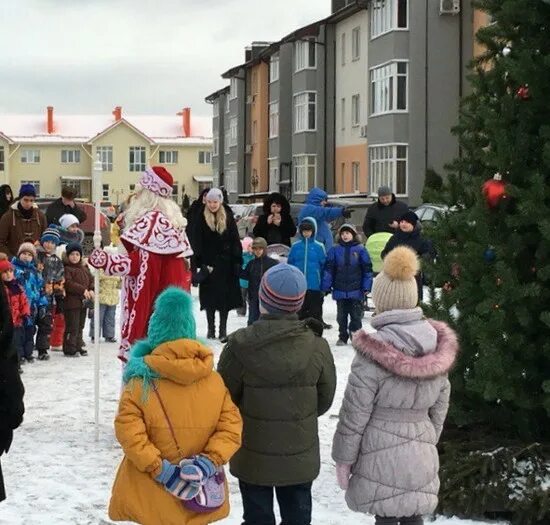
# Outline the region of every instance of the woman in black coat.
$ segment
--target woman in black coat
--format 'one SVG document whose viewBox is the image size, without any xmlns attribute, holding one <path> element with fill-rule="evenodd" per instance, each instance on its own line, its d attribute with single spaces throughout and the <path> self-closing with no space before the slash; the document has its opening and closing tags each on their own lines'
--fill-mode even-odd
<svg viewBox="0 0 550 525">
<path fill-rule="evenodd" d="M 6 213 L 14 201 L 13 192 L 9 185 L 5 184 L 0 186 L 0 217 Z"/>
<path fill-rule="evenodd" d="M 12 343 L 13 331 L 11 312 L 3 283 L 0 283 L 0 456 L 8 451 L 12 442 L 13 432 L 21 423 L 24 411 L 23 399 L 24 389 L 19 375 L 17 354 Z M 0 502 L 6 499 L 4 483 L 0 463 Z"/>
<path fill-rule="evenodd" d="M 286 197 L 279 193 L 271 193 L 264 202 L 263 208 L 264 214 L 259 217 L 253 232 L 254 237 L 262 237 L 266 240 L 268 245 L 278 244 L 282 244 L 291 247 L 291 238 L 295 236 L 296 232 L 296 226 L 290 214 L 290 205 Z"/>
<path fill-rule="evenodd" d="M 227 334 L 227 320 L 229 311 L 243 306 L 239 280 L 242 263 L 242 249 L 236 223 L 233 216 L 223 204 L 223 194 L 219 189 L 215 188 L 208 192 L 202 213 L 196 215 L 192 234 L 194 255 L 193 259 L 194 279 L 199 285 L 199 294 L 201 309 L 206 310 L 208 325 L 208 338 L 215 339 L 215 312 L 218 311 L 220 319 L 219 339 L 225 341 Z"/>
<path fill-rule="evenodd" d="M 194 249 L 193 242 L 193 235 L 196 222 L 205 205 L 206 195 L 210 190 L 208 188 L 201 191 L 197 199 L 190 206 L 186 216 L 187 221 L 186 232 L 188 238 L 192 248 Z"/>
</svg>

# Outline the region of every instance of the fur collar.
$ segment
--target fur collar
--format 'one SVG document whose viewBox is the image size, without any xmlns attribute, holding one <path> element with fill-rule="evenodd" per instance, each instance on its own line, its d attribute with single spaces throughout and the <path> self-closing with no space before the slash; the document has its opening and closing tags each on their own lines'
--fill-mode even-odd
<svg viewBox="0 0 550 525">
<path fill-rule="evenodd" d="M 455 361 L 459 348 L 456 333 L 445 323 L 429 319 L 429 322 L 437 332 L 437 348 L 434 353 L 417 357 L 407 356 L 391 345 L 375 339 L 363 330 L 358 331 L 353 338 L 353 345 L 358 353 L 371 359 L 385 369 L 401 377 L 425 379 L 445 374 L 451 369 Z"/>
</svg>

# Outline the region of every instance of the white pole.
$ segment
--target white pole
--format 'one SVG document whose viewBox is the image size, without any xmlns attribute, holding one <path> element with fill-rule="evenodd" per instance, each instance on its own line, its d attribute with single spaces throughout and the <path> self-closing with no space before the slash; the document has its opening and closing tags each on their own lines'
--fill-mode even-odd
<svg viewBox="0 0 550 525">
<path fill-rule="evenodd" d="M 94 275 L 94 343 L 95 350 L 94 371 L 94 392 L 95 426 L 95 440 L 99 441 L 99 389 L 100 385 L 99 381 L 100 375 L 100 343 L 99 336 L 100 328 L 99 324 L 100 316 L 99 290 L 100 286 L 99 281 L 99 270 L 96 269 Z M 99 249 L 101 246 L 101 225 L 100 206 L 102 195 L 102 164 L 98 154 L 98 156 L 93 166 L 92 182 L 93 186 L 93 198 L 95 205 L 95 227 L 93 239 L 94 244 L 94 248 Z"/>
</svg>

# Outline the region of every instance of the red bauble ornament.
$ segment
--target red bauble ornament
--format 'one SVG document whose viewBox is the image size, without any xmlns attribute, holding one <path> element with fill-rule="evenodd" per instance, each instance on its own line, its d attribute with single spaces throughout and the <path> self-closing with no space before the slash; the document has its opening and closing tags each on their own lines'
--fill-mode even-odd
<svg viewBox="0 0 550 525">
<path fill-rule="evenodd" d="M 528 84 L 526 84 L 518 88 L 516 92 L 517 97 L 523 100 L 528 100 L 530 97 L 530 92 Z"/>
<path fill-rule="evenodd" d="M 502 199 L 506 197 L 506 192 L 505 183 L 498 178 L 494 178 L 485 182 L 482 187 L 482 192 L 485 197 L 488 206 L 492 209 L 496 208 Z"/>
</svg>

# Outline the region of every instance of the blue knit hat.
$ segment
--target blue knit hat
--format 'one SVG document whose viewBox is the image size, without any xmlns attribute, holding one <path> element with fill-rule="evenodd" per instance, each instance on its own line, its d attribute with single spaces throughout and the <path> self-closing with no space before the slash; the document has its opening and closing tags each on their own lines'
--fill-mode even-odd
<svg viewBox="0 0 550 525">
<path fill-rule="evenodd" d="M 260 305 L 270 314 L 285 314 L 298 312 L 301 308 L 303 304 L 307 288 L 306 280 L 302 272 L 295 267 L 287 264 L 278 264 L 267 271 L 262 278 L 259 294 Z"/>
<path fill-rule="evenodd" d="M 71 253 L 76 251 L 80 253 L 81 257 L 83 252 L 81 244 L 77 242 L 69 242 L 71 243 L 67 244 L 66 251 L 68 257 Z"/>
<path fill-rule="evenodd" d="M 55 225 L 51 225 L 45 229 L 40 239 L 41 245 L 45 242 L 49 241 L 55 244 L 56 246 L 59 245 L 61 238 L 58 230 Z"/>
<path fill-rule="evenodd" d="M 26 196 L 31 196 L 36 198 L 36 190 L 34 185 L 32 184 L 22 184 L 20 188 L 19 195 L 19 199 Z"/>
</svg>

